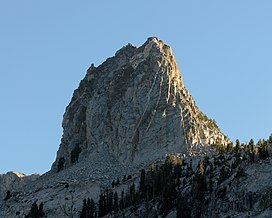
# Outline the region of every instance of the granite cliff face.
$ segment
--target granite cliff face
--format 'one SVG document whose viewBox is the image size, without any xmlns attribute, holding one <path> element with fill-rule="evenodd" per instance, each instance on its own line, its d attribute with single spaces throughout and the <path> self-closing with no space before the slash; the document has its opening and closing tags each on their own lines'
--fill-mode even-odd
<svg viewBox="0 0 272 218">
<path fill-rule="evenodd" d="M 105 150 L 119 162 L 125 165 L 133 163 L 137 164 L 151 162 L 164 157 L 169 153 L 196 154 L 206 149 L 208 145 L 218 142 L 224 144 L 228 143 L 229 139 L 222 134 L 214 122 L 206 117 L 197 107 L 193 99 L 184 86 L 178 67 L 171 48 L 158 39 L 154 37 L 148 39 L 139 49 L 129 44 L 116 52 L 115 56 L 107 59 L 104 63 L 97 67 L 93 65 L 89 68 L 85 77 L 80 83 L 79 88 L 75 90 L 71 101 L 66 110 L 62 124 L 64 131 L 57 157 L 52 167 L 52 171 L 60 171 L 86 158 L 93 153 L 102 154 Z"/>
</svg>

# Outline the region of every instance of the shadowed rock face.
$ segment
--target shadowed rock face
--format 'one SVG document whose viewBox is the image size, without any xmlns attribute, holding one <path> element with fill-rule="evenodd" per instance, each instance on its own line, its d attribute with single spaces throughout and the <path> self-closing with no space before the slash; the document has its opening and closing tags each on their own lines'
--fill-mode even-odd
<svg viewBox="0 0 272 218">
<path fill-rule="evenodd" d="M 56 160 L 52 166 L 52 171 L 60 171 L 88 157 L 95 152 L 102 155 L 105 150 L 119 162 L 125 165 L 146 163 L 163 158 L 166 154 L 173 153 L 194 154 L 206 151 L 209 144 L 217 142 L 225 144 L 229 142 L 228 138 L 223 135 L 215 124 L 199 111 L 194 101 L 184 86 L 178 67 L 171 48 L 155 37 L 151 37 L 139 49 L 129 44 L 116 52 L 115 56 L 107 59 L 104 63 L 97 67 L 93 65 L 89 68 L 86 75 L 74 93 L 71 101 L 66 110 L 62 124 L 64 131 L 60 147 L 58 151 Z"/>
</svg>

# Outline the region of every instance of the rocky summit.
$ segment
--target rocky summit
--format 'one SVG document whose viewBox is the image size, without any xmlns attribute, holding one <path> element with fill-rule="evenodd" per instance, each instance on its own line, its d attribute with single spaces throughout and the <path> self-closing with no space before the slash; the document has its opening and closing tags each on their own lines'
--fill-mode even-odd
<svg viewBox="0 0 272 218">
<path fill-rule="evenodd" d="M 62 124 L 64 131 L 57 157 L 52 167 L 52 171 L 57 172 L 67 168 L 95 154 L 104 155 L 105 149 L 118 163 L 125 165 L 148 163 L 164 158 L 167 153 L 178 153 L 191 155 L 206 152 L 209 145 L 216 143 L 227 144 L 230 140 L 221 133 L 215 122 L 207 118 L 198 108 L 184 85 L 174 56 L 171 48 L 156 37 L 151 37 L 143 45 L 137 48 L 129 44 L 116 52 L 115 56 L 107 59 L 104 63 L 97 67 L 93 65 L 87 70 L 87 74 L 74 93 L 71 101 L 66 110 Z"/>
<path fill-rule="evenodd" d="M 267 140 L 261 140 L 255 145 L 253 140 L 248 144 L 241 144 L 237 141 L 236 146 L 220 131 L 215 121 L 210 119 L 198 109 L 193 99 L 185 87 L 171 48 L 156 37 L 150 37 L 140 48 L 129 44 L 118 51 L 99 66 L 91 65 L 79 86 L 75 91 L 63 117 L 63 134 L 57 156 L 50 171 L 42 175 L 27 176 L 21 173 L 11 172 L 0 176 L 0 217 L 61 217 L 176 217 L 272 217 L 271 196 L 272 191 L 270 182 L 272 178 L 271 157 L 272 136 Z"/>
</svg>

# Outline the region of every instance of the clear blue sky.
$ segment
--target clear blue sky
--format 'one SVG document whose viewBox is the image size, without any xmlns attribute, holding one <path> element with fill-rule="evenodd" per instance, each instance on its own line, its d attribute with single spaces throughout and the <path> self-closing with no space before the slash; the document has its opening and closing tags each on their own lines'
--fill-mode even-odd
<svg viewBox="0 0 272 218">
<path fill-rule="evenodd" d="M 42 173 L 48 171 L 55 158 L 62 134 L 61 122 L 63 113 L 71 98 L 73 91 L 78 85 L 91 63 L 98 65 L 108 57 L 114 55 L 115 51 L 130 42 L 138 47 L 150 36 L 157 36 L 172 47 L 186 86 L 201 110 L 211 118 L 215 118 L 223 132 L 233 140 L 238 138 L 242 141 L 256 140 L 268 137 L 272 131 L 271 101 L 272 85 L 272 0 L 236 0 L 220 1 L 216 0 L 196 1 L 175 0 L 169 1 L 142 0 L 134 1 L 121 0 L 115 1 L 84 1 L 54 0 L 40 1 L 35 0 L 20 1 L 0 1 L 0 97 L 1 101 L 0 114 L 0 173 L 14 170 L 29 174 L 35 172 Z"/>
</svg>

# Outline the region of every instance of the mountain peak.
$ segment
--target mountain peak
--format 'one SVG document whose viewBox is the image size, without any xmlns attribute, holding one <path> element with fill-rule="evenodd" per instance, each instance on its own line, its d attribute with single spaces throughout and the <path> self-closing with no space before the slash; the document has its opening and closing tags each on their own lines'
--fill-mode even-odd
<svg viewBox="0 0 272 218">
<path fill-rule="evenodd" d="M 58 172 L 86 159 L 92 159 L 94 153 L 104 155 L 105 152 L 122 165 L 133 164 L 137 165 L 163 159 L 167 153 L 179 153 L 190 155 L 207 152 L 209 144 L 217 142 L 225 144 L 230 141 L 220 131 L 215 124 L 200 112 L 184 85 L 174 56 L 170 47 L 156 37 L 150 37 L 143 45 L 138 48 L 130 44 L 117 51 L 114 57 L 108 59 L 98 67 L 91 66 L 85 77 L 81 82 L 65 112 L 63 122 L 64 135 L 56 159 L 51 170 Z"/>
<path fill-rule="evenodd" d="M 197 160 L 203 156 L 213 151 L 209 146 L 216 143 L 225 145 L 231 141 L 219 130 L 216 123 L 206 117 L 197 107 L 192 97 L 184 86 L 174 55 L 170 47 L 156 37 L 150 37 L 141 47 L 136 47 L 131 44 L 126 45 L 97 67 L 92 64 L 87 71 L 86 75 L 81 81 L 78 88 L 74 92 L 71 101 L 67 107 L 62 121 L 63 134 L 56 158 L 50 171 L 42 175 L 26 175 L 14 172 L 0 175 L 0 217 L 30 216 L 37 205 L 44 206 L 46 217 L 62 217 L 79 215 L 82 205 L 83 198 L 89 198 L 96 202 L 100 202 L 99 198 L 105 189 L 107 193 L 117 195 L 117 204 L 119 195 L 126 190 L 130 193 L 135 182 L 140 181 L 139 170 L 147 169 L 150 164 L 160 164 L 167 157 L 181 163 L 180 156 L 185 164 L 180 165 L 180 172 L 185 172 L 183 180 L 175 178 L 175 180 L 183 183 L 187 181 L 188 185 L 184 186 L 187 195 L 191 193 L 187 190 L 194 190 L 194 183 L 195 175 L 191 174 Z M 130 213 L 121 216 L 132 217 Z M 221 158 L 213 163 L 221 163 Z M 222 172 L 219 168 L 215 168 L 218 172 Z M 153 175 L 169 175 L 156 173 Z M 169 181 L 164 186 L 169 187 Z M 215 196 L 216 191 L 209 196 Z M 142 217 L 143 213 L 137 215 Z"/>
</svg>

